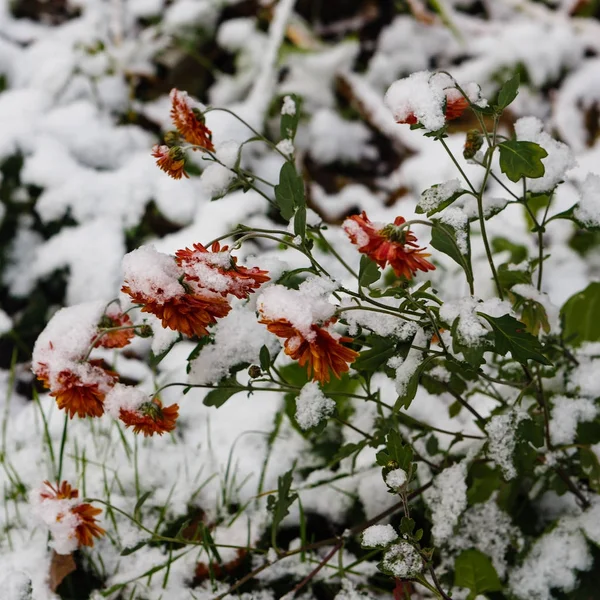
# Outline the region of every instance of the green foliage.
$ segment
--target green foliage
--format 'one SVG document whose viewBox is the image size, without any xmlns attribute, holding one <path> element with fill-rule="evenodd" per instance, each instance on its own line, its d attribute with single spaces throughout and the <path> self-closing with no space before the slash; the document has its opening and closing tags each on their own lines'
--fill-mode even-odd
<svg viewBox="0 0 600 600">
<path fill-rule="evenodd" d="M 297 500 L 298 496 L 296 493 L 291 491 L 293 479 L 293 468 L 278 478 L 278 484 L 277 495 L 270 494 L 267 499 L 267 508 L 272 514 L 272 535 L 273 547 L 276 547 L 275 539 L 279 527 L 282 521 L 289 513 L 289 509 L 293 503 Z"/>
<path fill-rule="evenodd" d="M 203 401 L 204 405 L 209 406 L 213 406 L 217 408 L 221 407 L 226 402 L 234 395 L 238 393 L 244 389 L 236 380 L 235 376 L 232 376 L 221 381 L 218 388 L 207 393 Z"/>
<path fill-rule="evenodd" d="M 454 585 L 460 587 L 464 587 L 471 590 L 467 600 L 472 600 L 479 595 L 488 592 L 500 591 L 502 587 L 500 580 L 489 558 L 478 550 L 470 549 L 462 552 L 457 558 L 455 562 L 455 574 Z"/>
<path fill-rule="evenodd" d="M 305 205 L 304 184 L 303 179 L 297 173 L 293 163 L 286 161 L 283 165 L 280 172 L 279 182 L 275 187 L 275 199 L 280 211 L 282 217 L 288 222 L 293 216 L 296 209 Z"/>
<path fill-rule="evenodd" d="M 579 292 L 568 299 L 561 309 L 561 314 L 563 333 L 563 337 L 567 343 L 574 346 L 578 346 L 587 341 L 592 342 L 600 341 L 600 282 L 591 282 L 585 290 Z"/>
<path fill-rule="evenodd" d="M 497 102 L 495 106 L 496 111 L 501 112 L 511 104 L 515 99 L 519 92 L 520 76 L 518 72 L 514 77 L 504 83 L 501 88 L 498 94 Z"/>
<path fill-rule="evenodd" d="M 511 351 L 512 358 L 526 365 L 528 360 L 533 360 L 542 364 L 551 365 L 550 361 L 542 354 L 543 349 L 538 339 L 526 331 L 526 326 L 514 318 L 507 314 L 500 317 L 492 317 L 483 313 L 478 313 L 482 318 L 486 319 L 491 326 L 495 337 L 495 351 L 504 356 Z"/>
<path fill-rule="evenodd" d="M 435 221 L 432 229 L 431 246 L 440 252 L 447 255 L 461 266 L 469 283 L 473 283 L 473 277 L 470 254 L 470 242 L 468 242 L 468 247 L 466 255 L 462 253 L 456 241 L 457 237 L 456 230 L 450 225 Z M 466 237 L 469 241 L 469 230 L 467 225 Z"/>
<path fill-rule="evenodd" d="M 290 94 L 289 96 L 295 105 L 295 112 L 293 115 L 287 114 L 282 114 L 280 124 L 280 133 L 281 139 L 290 139 L 293 141 L 295 137 L 301 113 L 301 98 L 295 94 Z"/>
<path fill-rule="evenodd" d="M 359 273 L 359 282 L 362 287 L 367 287 L 376 282 L 380 277 L 381 273 L 377 264 L 366 255 L 362 255 L 360 260 Z"/>
<path fill-rule="evenodd" d="M 531 178 L 539 178 L 543 176 L 545 172 L 545 168 L 542 162 L 543 158 L 547 157 L 547 151 L 534 142 L 510 140 L 499 144 L 500 156 L 500 166 L 501 170 L 511 181 L 516 182 L 524 177 Z"/>
</svg>

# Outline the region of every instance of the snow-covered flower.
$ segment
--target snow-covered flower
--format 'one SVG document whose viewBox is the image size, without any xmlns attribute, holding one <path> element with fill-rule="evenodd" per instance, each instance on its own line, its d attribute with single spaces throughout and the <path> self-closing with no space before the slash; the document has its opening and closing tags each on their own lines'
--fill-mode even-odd
<svg viewBox="0 0 600 600">
<path fill-rule="evenodd" d="M 464 96 L 462 92 L 457 89 L 454 80 L 446 74 L 421 71 L 393 83 L 388 90 L 384 100 L 392 112 L 395 120 L 401 124 L 409 124 L 413 125 L 419 123 L 427 130 L 434 131 L 442 128 L 446 122 L 460 117 L 469 106 L 471 102 L 482 104 L 479 87 L 474 84 L 466 86 L 465 91 L 468 97 Z"/>
<path fill-rule="evenodd" d="M 389 262 L 397 276 L 412 279 L 418 270 L 426 272 L 436 268 L 426 260 L 427 254 L 423 252 L 424 248 L 419 248 L 414 235 L 408 228 L 401 228 L 406 221 L 403 217 L 396 217 L 393 224 L 376 224 L 371 222 L 364 211 L 359 215 L 353 215 L 344 221 L 343 227 L 353 243 L 358 246 L 358 251 L 368 256 L 383 269 Z"/>
<path fill-rule="evenodd" d="M 55 398 L 59 409 L 64 409 L 71 419 L 77 414 L 81 418 L 88 417 L 100 417 L 104 412 L 103 402 L 106 394 L 118 379 L 117 374 L 104 368 L 101 361 L 94 360 L 86 363 L 73 363 L 72 367 L 61 370 L 50 384 L 50 395 Z"/>
<path fill-rule="evenodd" d="M 81 546 L 94 547 L 94 538 L 98 538 L 105 534 L 105 530 L 98 525 L 96 517 L 103 511 L 87 503 L 82 503 L 79 499 L 79 492 L 66 481 L 54 486 L 49 482 L 45 481 L 43 487 L 33 495 L 32 500 L 34 514 L 46 524 L 52 536 L 52 546 L 58 554 L 69 554 Z"/>
<path fill-rule="evenodd" d="M 158 167 L 174 179 L 181 179 L 183 177 L 189 178 L 188 174 L 185 171 L 185 155 L 182 149 L 178 146 L 174 146 L 170 148 L 166 145 L 158 145 L 158 144 L 152 147 L 152 156 L 158 160 L 156 162 Z"/>
<path fill-rule="evenodd" d="M 355 361 L 358 356 L 357 352 L 342 345 L 342 343 L 351 343 L 354 339 L 347 337 L 341 337 L 327 329 L 335 323 L 335 319 L 331 319 L 321 326 L 313 324 L 311 328 L 312 335 L 310 340 L 305 338 L 301 332 L 285 319 L 273 320 L 263 318 L 260 323 L 267 325 L 268 330 L 279 337 L 285 338 L 284 349 L 285 353 L 300 364 L 300 366 L 307 366 L 308 376 L 323 384 L 329 381 L 332 372 L 338 380 L 343 372 L 347 372 L 351 363 Z"/>
<path fill-rule="evenodd" d="M 210 151 L 214 151 L 214 146 L 212 142 L 212 132 L 206 127 L 203 116 L 198 107 L 193 107 L 191 100 L 187 93 L 173 88 L 170 93 L 170 96 L 172 105 L 170 114 L 174 124 L 178 131 L 188 143 L 198 147 L 193 149 L 204 149 Z"/>
<path fill-rule="evenodd" d="M 121 348 L 129 344 L 135 335 L 131 318 L 114 305 L 110 305 L 100 320 L 99 326 L 100 332 L 94 347 L 115 348 Z"/>
<path fill-rule="evenodd" d="M 227 246 L 221 248 L 219 242 L 213 242 L 210 252 L 201 244 L 197 243 L 193 245 L 193 249 L 185 248 L 176 252 L 176 262 L 184 271 L 186 280 L 198 282 L 202 287 L 225 296 L 230 293 L 240 299 L 245 298 L 270 279 L 267 272 L 256 267 L 249 268 L 237 265 L 237 257 L 231 256 Z"/>
<path fill-rule="evenodd" d="M 142 311 L 152 313 L 161 320 L 163 327 L 173 329 L 189 337 L 208 335 L 207 326 L 217 323 L 215 319 L 225 317 L 232 307 L 222 295 L 201 287 L 192 281 L 184 281 L 184 272 L 177 264 L 174 257 L 160 253 L 150 247 L 144 247 L 127 254 L 123 262 L 125 284 L 121 290 L 130 296 L 134 303 L 142 305 Z"/>
<path fill-rule="evenodd" d="M 178 404 L 173 404 L 165 408 L 157 397 L 150 397 L 144 392 L 138 388 L 121 384 L 117 384 L 106 397 L 106 411 L 114 418 L 118 418 L 128 427 L 132 427 L 135 434 L 142 433 L 147 437 L 156 434 L 161 435 L 175 429 L 179 408 Z"/>
</svg>

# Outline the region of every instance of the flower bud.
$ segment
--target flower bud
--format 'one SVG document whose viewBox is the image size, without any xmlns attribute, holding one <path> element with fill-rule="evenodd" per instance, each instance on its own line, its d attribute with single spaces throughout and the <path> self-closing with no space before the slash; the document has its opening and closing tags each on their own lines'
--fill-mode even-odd
<svg viewBox="0 0 600 600">
<path fill-rule="evenodd" d="M 483 136 L 478 130 L 474 129 L 468 131 L 463 151 L 463 155 L 465 159 L 472 159 L 482 146 L 483 144 Z"/>
</svg>

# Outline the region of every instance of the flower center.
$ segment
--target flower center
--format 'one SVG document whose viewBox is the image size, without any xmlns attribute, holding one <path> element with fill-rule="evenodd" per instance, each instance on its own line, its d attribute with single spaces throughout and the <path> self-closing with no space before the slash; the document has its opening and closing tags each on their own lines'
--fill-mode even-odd
<svg viewBox="0 0 600 600">
<path fill-rule="evenodd" d="M 407 228 L 399 226 L 392 224 L 387 224 L 379 233 L 388 240 L 400 244 L 405 244 L 407 232 Z"/>
</svg>

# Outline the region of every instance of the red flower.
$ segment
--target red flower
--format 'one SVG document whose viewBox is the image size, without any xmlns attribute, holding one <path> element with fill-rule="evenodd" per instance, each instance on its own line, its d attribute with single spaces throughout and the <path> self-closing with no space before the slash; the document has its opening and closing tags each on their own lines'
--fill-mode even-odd
<svg viewBox="0 0 600 600">
<path fill-rule="evenodd" d="M 158 159 L 156 162 L 159 168 L 175 179 L 180 179 L 183 177 L 189 178 L 188 174 L 185 171 L 185 155 L 181 148 L 177 146 L 170 148 L 165 145 L 157 145 L 152 148 L 152 156 Z"/>
<path fill-rule="evenodd" d="M 170 114 L 174 125 L 187 142 L 193 145 L 209 151 L 214 151 L 214 146 L 212 142 L 212 133 L 205 125 L 203 116 L 198 109 L 192 107 L 188 95 L 185 93 L 173 88 L 170 94 L 172 105 Z"/>
<path fill-rule="evenodd" d="M 133 291 L 126 285 L 122 287 L 122 291 L 130 296 L 134 303 L 143 305 L 142 311 L 154 314 L 161 320 L 163 327 L 172 329 L 190 337 L 208 335 L 207 326 L 217 323 L 215 319 L 225 317 L 231 309 L 228 301 L 221 296 L 210 292 L 194 291 L 162 301 L 157 300 L 141 293 Z"/>
<path fill-rule="evenodd" d="M 231 294 L 241 299 L 245 298 L 269 279 L 268 272 L 255 267 L 249 268 L 237 265 L 237 257 L 231 256 L 228 252 L 228 245 L 221 248 L 219 242 L 213 242 L 210 253 L 202 244 L 197 243 L 193 245 L 193 249 L 185 248 L 176 252 L 176 260 L 178 265 L 183 268 L 187 280 L 197 282 L 203 287 L 207 288 L 224 296 Z"/>
<path fill-rule="evenodd" d="M 404 217 L 397 217 L 393 223 L 380 228 L 376 227 L 368 218 L 365 212 L 360 215 L 355 215 L 350 217 L 344 222 L 343 227 L 353 243 L 357 245 L 360 252 L 367 255 L 383 269 L 389 262 L 397 276 L 410 279 L 416 274 L 417 270 L 425 271 L 434 270 L 434 266 L 426 260 L 427 254 L 423 253 L 424 248 L 419 248 L 415 237 L 409 229 L 401 229 L 400 226 L 405 223 Z"/>
<path fill-rule="evenodd" d="M 109 310 L 100 320 L 99 326 L 101 337 L 95 342 L 95 347 L 114 348 L 121 348 L 129 344 L 135 335 L 132 322 L 129 315 L 122 313 L 118 310 Z M 131 327 L 128 329 L 121 329 L 114 331 L 109 331 L 104 334 L 102 330 L 122 327 Z"/>
<path fill-rule="evenodd" d="M 285 338 L 284 349 L 285 353 L 296 361 L 302 366 L 307 366 L 308 375 L 322 384 L 328 382 L 332 372 L 339 380 L 341 373 L 349 371 L 349 365 L 357 359 L 358 353 L 353 350 L 342 345 L 342 343 L 352 343 L 352 338 L 345 337 L 335 338 L 325 327 L 335 321 L 329 320 L 323 327 L 313 324 L 311 330 L 314 334 L 313 339 L 309 341 L 285 319 L 273 320 L 264 319 L 259 322 L 267 325 L 268 330 L 279 337 Z"/>
<path fill-rule="evenodd" d="M 176 404 L 163 408 L 160 400 L 156 399 L 144 403 L 135 411 L 121 409 L 119 417 L 125 424 L 126 427 L 133 427 L 134 433 L 143 433 L 145 437 L 151 436 L 155 433 L 161 435 L 175 429 L 179 406 Z"/>
</svg>

